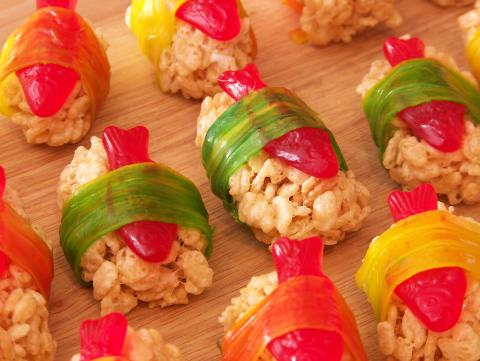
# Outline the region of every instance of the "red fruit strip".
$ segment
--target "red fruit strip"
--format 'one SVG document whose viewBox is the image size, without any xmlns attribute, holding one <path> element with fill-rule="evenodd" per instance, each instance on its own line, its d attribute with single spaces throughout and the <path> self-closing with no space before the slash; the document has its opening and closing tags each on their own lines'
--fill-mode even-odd
<svg viewBox="0 0 480 361">
<path fill-rule="evenodd" d="M 271 156 L 281 160 L 290 165 L 312 176 L 319 178 L 329 178 L 337 175 L 339 168 L 339 164 L 328 132 L 318 128 L 310 128 L 300 128 L 287 133 L 281 137 L 272 141 L 263 148 Z"/>
<path fill-rule="evenodd" d="M 413 215 L 437 209 L 437 202 L 438 200 L 436 192 L 434 188 L 431 184 L 421 184 L 411 191 L 412 192 L 400 191 L 400 190 L 391 192 L 388 199 L 388 204 L 392 215 L 395 222 L 397 222 L 412 215 Z"/>
<path fill-rule="evenodd" d="M 295 11 L 296 13 L 301 14 L 304 6 L 300 4 L 298 0 L 283 0 L 284 3 Z"/>
<path fill-rule="evenodd" d="M 6 178 L 4 169 L 1 165 L 0 168 L 0 207 L 3 207 L 3 203 L 1 200 L 3 196 L 6 184 Z M 1 277 L 8 267 L 9 263 L 10 265 L 10 260 L 8 256 L 4 253 L 0 251 L 0 277 Z"/>
<path fill-rule="evenodd" d="M 407 60 L 417 58 L 423 58 L 425 55 L 425 46 L 423 42 L 418 38 L 402 39 L 394 37 L 389 37 L 384 44 L 384 54 L 386 58 L 393 67 L 400 63 Z"/>
<path fill-rule="evenodd" d="M 17 71 L 16 73 L 20 81 L 27 103 L 34 114 L 40 117 L 48 117 L 52 116 L 61 110 L 71 93 L 79 78 L 76 72 L 72 69 L 66 68 L 62 66 L 54 64 L 39 64 Z"/>
<path fill-rule="evenodd" d="M 97 320 L 88 320 L 83 322 L 80 329 L 80 361 L 89 361 L 108 356 L 121 356 L 124 343 L 127 331 L 127 320 L 123 314 L 117 313 L 113 313 Z"/>
<path fill-rule="evenodd" d="M 466 107 L 462 104 L 455 103 L 447 101 L 431 101 L 431 102 L 408 108 L 400 112 L 398 115 L 409 127 L 415 136 L 424 140 L 433 147 L 444 152 L 453 152 L 457 150 L 462 146 L 463 138 L 465 131 L 465 123 L 464 118 L 466 111 Z"/>
<path fill-rule="evenodd" d="M 7 269 L 10 263 L 11 263 L 9 257 L 2 252 L 0 250 L 0 278 L 2 277 L 4 273 Z"/>
<path fill-rule="evenodd" d="M 4 168 L 1 165 L 0 167 L 0 201 L 2 198 L 5 190 L 6 184 L 6 177 Z"/>
<path fill-rule="evenodd" d="M 21 268 L 31 276 L 36 287 L 43 296 L 48 300 L 53 274 L 53 256 L 51 250 L 44 241 L 32 228 L 31 224 L 19 215 L 6 203 L 0 201 L 0 251 L 7 256 L 12 263 Z"/>
<path fill-rule="evenodd" d="M 176 224 L 148 221 L 142 221 L 129 224 L 116 231 L 122 238 L 130 249 L 139 257 L 148 262 L 162 262 L 169 256 L 173 243 L 177 237 L 178 227 Z M 149 156 L 148 146 L 149 138 L 149 133 L 147 128 L 140 126 L 127 130 L 112 126 L 105 128 L 102 138 L 102 141 L 108 157 L 109 165 L 110 170 L 136 163 L 152 162 Z"/>
<path fill-rule="evenodd" d="M 277 361 L 306 360 L 314 360 L 337 361 L 341 360 L 344 348 L 342 336 L 336 332 L 313 329 L 299 329 L 276 338 L 268 344 L 268 349 Z M 272 251 L 275 265 L 277 272 L 279 283 L 283 283 L 294 277 L 303 276 L 322 276 L 323 241 L 317 237 L 313 237 L 301 241 L 291 240 L 287 238 L 281 238 L 274 243 Z"/>
<path fill-rule="evenodd" d="M 188 0 L 178 8 L 175 16 L 203 32 L 208 36 L 219 41 L 227 41 L 233 39 L 240 33 L 241 25 L 239 11 L 237 4 L 237 0 Z"/>
<path fill-rule="evenodd" d="M 395 289 L 395 293 L 409 308 L 418 319 L 430 330 L 436 332 L 444 332 L 449 330 L 458 323 L 463 308 L 464 300 L 467 287 L 467 280 L 465 272 L 462 268 L 454 267 L 433 269 L 419 273 L 402 283 Z"/>
<path fill-rule="evenodd" d="M 61 7 L 69 9 L 75 9 L 78 0 L 36 0 L 37 8 L 38 9 L 45 7 L 55 6 L 57 7 Z"/>
<path fill-rule="evenodd" d="M 253 91 L 261 89 L 266 87 L 266 85 L 261 78 L 258 69 L 255 64 L 247 64 L 244 69 L 233 71 L 227 71 L 221 74 L 218 78 L 218 83 L 222 89 L 234 99 L 237 101 L 239 100 Z"/>
</svg>

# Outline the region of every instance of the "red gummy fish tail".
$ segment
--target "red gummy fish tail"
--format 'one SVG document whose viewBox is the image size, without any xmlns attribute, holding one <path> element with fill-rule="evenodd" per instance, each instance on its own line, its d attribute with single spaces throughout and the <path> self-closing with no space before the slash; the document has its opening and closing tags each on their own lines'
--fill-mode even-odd
<svg viewBox="0 0 480 361">
<path fill-rule="evenodd" d="M 422 40 L 418 38 L 414 37 L 409 39 L 403 39 L 394 37 L 390 37 L 385 41 L 383 49 L 385 57 L 390 62 L 391 66 L 395 66 L 400 63 L 404 61 L 417 58 L 421 58 L 425 57 L 425 46 Z"/>
<path fill-rule="evenodd" d="M 218 83 L 221 88 L 234 99 L 237 101 L 252 92 L 266 87 L 266 85 L 261 78 L 258 69 L 255 64 L 250 64 L 246 65 L 243 69 L 234 71 L 227 71 L 221 74 L 218 78 Z"/>
<path fill-rule="evenodd" d="M 130 164 L 150 162 L 148 146 L 149 138 L 149 133 L 148 129 L 142 126 L 137 126 L 133 128 L 125 130 L 114 126 L 110 126 L 104 129 L 102 137 L 102 141 L 108 157 L 110 171 Z"/>
<path fill-rule="evenodd" d="M 54 6 L 57 7 L 61 7 L 69 9 L 75 9 L 78 0 L 37 0 L 36 3 L 37 9 L 41 9 L 41 8 Z"/>
<path fill-rule="evenodd" d="M 438 208 L 437 203 L 438 200 L 436 192 L 434 188 L 431 184 L 421 184 L 412 191 L 411 192 L 395 191 L 391 193 L 388 199 L 388 204 L 395 223 L 399 221 L 413 215 L 437 209 Z"/>
<path fill-rule="evenodd" d="M 117 313 L 113 313 L 97 320 L 87 320 L 82 323 L 80 330 L 80 361 L 89 361 L 108 356 L 121 356 L 124 343 L 127 331 L 127 320 L 123 314 Z"/>
<path fill-rule="evenodd" d="M 300 241 L 291 239 L 284 237 L 276 241 L 272 248 L 273 258 L 278 275 L 279 283 L 284 282 L 291 278 L 304 275 L 320 276 L 323 275 L 322 269 L 323 249 L 323 241 L 318 237 L 313 237 Z"/>
</svg>

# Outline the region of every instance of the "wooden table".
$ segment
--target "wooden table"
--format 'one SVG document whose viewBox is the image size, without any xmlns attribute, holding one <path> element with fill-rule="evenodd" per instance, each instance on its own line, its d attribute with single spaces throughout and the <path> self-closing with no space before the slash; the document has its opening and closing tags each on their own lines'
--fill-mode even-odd
<svg viewBox="0 0 480 361">
<path fill-rule="evenodd" d="M 221 360 L 217 342 L 222 337 L 222 329 L 216 318 L 252 276 L 268 272 L 273 269 L 269 251 L 233 221 L 211 192 L 200 159 L 200 153 L 194 144 L 200 102 L 186 100 L 179 96 L 162 95 L 156 86 L 152 67 L 139 51 L 135 40 L 124 24 L 124 13 L 129 0 L 80 0 L 78 11 L 101 28 L 111 45 L 108 52 L 112 67 L 112 82 L 111 93 L 90 134 L 98 136 L 105 126 L 113 123 L 127 128 L 141 123 L 151 130 L 151 149 L 153 158 L 172 166 L 189 177 L 199 186 L 216 230 L 214 252 L 210 261 L 215 273 L 214 286 L 200 297 L 192 297 L 190 305 L 151 310 L 142 305 L 128 315 L 132 326 L 158 328 L 169 342 L 177 344 L 191 361 Z M 372 211 L 362 230 L 352 235 L 343 243 L 326 251 L 325 271 L 333 278 L 355 313 L 371 361 L 381 360 L 376 343 L 375 319 L 364 295 L 355 285 L 354 274 L 371 239 L 392 224 L 385 202 L 387 195 L 395 186 L 378 162 L 378 156 L 360 107 L 360 98 L 355 93 L 355 88 L 373 60 L 381 55 L 382 42 L 392 32 L 382 27 L 358 36 L 351 45 L 334 45 L 323 49 L 296 45 L 289 40 L 287 30 L 295 28 L 297 19 L 291 10 L 276 0 L 244 0 L 258 37 L 259 51 L 258 63 L 267 84 L 290 87 L 316 110 L 335 134 L 350 167 L 372 192 Z M 83 289 L 76 283 L 58 244 L 59 212 L 56 205 L 56 187 L 60 172 L 71 159 L 77 145 L 58 148 L 27 145 L 19 129 L 3 120 L 0 124 L 0 162 L 7 170 L 9 184 L 19 191 L 33 220 L 43 227 L 54 243 L 55 275 L 50 306 L 50 325 L 58 345 L 57 360 L 66 361 L 78 350 L 78 328 L 83 319 L 99 317 L 98 305 L 89 289 Z M 396 36 L 407 33 L 420 36 L 428 43 L 449 53 L 464 66 L 463 44 L 456 20 L 466 9 L 440 10 L 425 0 L 398 0 L 398 6 L 405 19 L 404 24 L 395 31 Z M 34 0 L 2 0 L 0 4 L 0 38 L 1 42 L 33 12 Z M 480 207 L 459 207 L 459 212 L 480 217 Z M 80 144 L 89 145 L 89 136 Z"/>
</svg>

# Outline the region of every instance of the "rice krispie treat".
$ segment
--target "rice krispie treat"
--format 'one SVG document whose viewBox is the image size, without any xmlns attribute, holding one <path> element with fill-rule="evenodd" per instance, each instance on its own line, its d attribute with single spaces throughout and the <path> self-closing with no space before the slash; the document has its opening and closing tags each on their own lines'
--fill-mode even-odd
<svg viewBox="0 0 480 361">
<path fill-rule="evenodd" d="M 437 198 L 434 187 L 425 183 L 411 192 L 393 192 L 389 198 L 390 209 L 396 223 L 387 231 L 373 240 L 357 275 L 357 283 L 367 294 L 378 319 L 377 329 L 380 351 L 391 361 L 429 360 L 434 361 L 478 361 L 480 357 L 480 286 L 479 282 L 480 238 L 480 224 L 470 218 L 460 217 L 437 207 Z"/>
<path fill-rule="evenodd" d="M 387 60 L 378 60 L 373 63 L 369 72 L 358 87 L 357 92 L 362 95 L 364 109 L 371 129 L 372 135 L 379 149 L 382 164 L 395 181 L 410 189 L 421 183 L 428 182 L 434 185 L 438 193 L 446 196 L 450 204 L 466 203 L 473 204 L 480 202 L 480 130 L 476 128 L 480 118 L 480 96 L 475 81 L 469 73 L 460 71 L 452 58 L 429 47 L 424 48 L 423 42 L 417 38 L 405 39 L 389 38 L 384 47 Z"/>
<path fill-rule="evenodd" d="M 148 130 L 142 126 L 126 130 L 109 126 L 104 132 L 102 138 L 92 137 L 90 148 L 80 147 L 76 150 L 73 160 L 62 172 L 58 189 L 58 202 L 63 211 L 61 230 L 61 244 L 68 259 L 81 283 L 93 283 L 93 297 L 100 302 L 101 313 L 106 314 L 115 311 L 126 313 L 136 307 L 139 301 L 146 302 L 151 307 L 188 303 L 188 295 L 198 295 L 212 285 L 213 272 L 206 258 L 211 252 L 211 229 L 208 223 L 208 216 L 199 193 L 193 183 L 171 169 L 150 160 L 148 153 Z"/>
<path fill-rule="evenodd" d="M 161 91 L 172 93 L 180 92 L 187 98 L 200 99 L 216 93 L 220 90 L 216 81 L 219 75 L 227 70 L 242 68 L 256 57 L 256 42 L 250 20 L 240 0 L 220 0 L 210 1 L 188 0 L 177 1 L 173 9 L 166 0 L 132 0 L 132 5 L 127 9 L 126 22 L 138 39 L 142 51 L 154 65 Z M 151 27 L 152 22 L 156 23 L 156 29 Z"/>
<path fill-rule="evenodd" d="M 185 360 L 177 347 L 171 344 L 165 342 L 160 333 L 154 329 L 147 329 L 143 328 L 138 330 L 128 326 L 127 320 L 123 314 L 119 313 L 112 313 L 97 320 L 87 320 L 82 323 L 80 330 L 80 353 L 72 357 L 70 361 L 172 361 L 183 361 Z"/>
<path fill-rule="evenodd" d="M 37 1 L 38 9 L 31 18 L 9 37 L 0 56 L 0 112 L 21 128 L 28 143 L 55 146 L 78 142 L 87 134 L 100 107 L 108 95 L 110 82 L 110 66 L 104 48 L 107 46 L 100 34 L 95 33 L 88 22 L 74 11 L 75 2 L 65 0 L 63 5 L 58 1 Z"/>
<path fill-rule="evenodd" d="M 230 306 L 224 311 L 219 320 L 224 327 L 225 335 L 222 349 L 224 361 L 255 361 L 300 360 L 355 361 L 366 361 L 367 357 L 358 332 L 354 316 L 333 283 L 322 271 L 323 244 L 320 238 L 315 237 L 295 242 L 284 237 L 273 244 L 273 257 L 276 268 L 276 272 L 252 278 L 248 285 L 240 291 L 240 296 L 233 298 Z"/>
<path fill-rule="evenodd" d="M 24 210 L 22 202 L 15 191 L 5 186 L 5 177 L 4 170 L 0 166 L 0 216 L 1 222 L 0 235 L 0 361 L 53 361 L 56 348 L 56 344 L 48 327 L 49 312 L 47 308 L 47 304 L 53 273 L 53 259 L 51 251 L 51 245 L 45 239 L 42 232 L 32 226 L 29 219 Z"/>
<path fill-rule="evenodd" d="M 401 24 L 402 18 L 395 8 L 394 0 L 287 0 L 300 14 L 300 22 L 301 28 L 294 32 L 295 38 L 301 42 L 305 40 L 314 45 L 324 46 L 333 43 L 343 42 L 347 43 L 351 42 L 354 36 L 366 30 L 377 26 L 382 23 L 388 27 L 393 28 Z"/>
<path fill-rule="evenodd" d="M 322 237 L 327 245 L 332 245 L 345 238 L 347 233 L 358 230 L 369 212 L 369 192 L 355 177 L 353 171 L 348 169 L 333 136 L 312 110 L 296 96 L 285 88 L 264 87 L 253 65 L 249 65 L 244 71 L 226 72 L 218 80 L 227 90 L 203 101 L 197 124 L 197 146 L 202 147 L 202 156 L 215 194 L 222 198 L 226 207 L 238 221 L 249 226 L 258 240 L 269 245 L 279 238 L 285 236 L 294 239 L 301 239 L 314 235 Z M 253 113 L 246 109 L 254 109 Z"/>
</svg>

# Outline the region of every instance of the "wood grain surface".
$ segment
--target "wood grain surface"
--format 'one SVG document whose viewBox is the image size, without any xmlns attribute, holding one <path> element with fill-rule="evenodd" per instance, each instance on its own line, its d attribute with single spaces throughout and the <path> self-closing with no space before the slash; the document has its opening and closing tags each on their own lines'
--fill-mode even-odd
<svg viewBox="0 0 480 361">
<path fill-rule="evenodd" d="M 216 231 L 213 256 L 210 261 L 215 272 L 214 285 L 201 296 L 191 298 L 190 305 L 151 310 L 141 305 L 128 316 L 131 326 L 158 328 L 168 341 L 179 345 L 189 361 L 204 361 L 221 360 L 217 343 L 223 332 L 216 318 L 252 276 L 272 271 L 273 267 L 268 250 L 234 222 L 211 192 L 200 158 L 200 153 L 194 144 L 200 102 L 186 100 L 179 96 L 162 95 L 156 86 L 152 67 L 139 51 L 135 40 L 124 24 L 124 13 L 129 0 L 80 0 L 78 11 L 103 30 L 110 45 L 108 52 L 112 67 L 111 93 L 90 134 L 97 135 L 110 123 L 127 128 L 141 123 L 151 130 L 151 150 L 153 158 L 174 167 L 194 181 L 200 189 Z M 333 45 L 323 49 L 296 45 L 289 40 L 288 31 L 296 26 L 297 17 L 278 0 L 244 0 L 258 38 L 259 48 L 258 64 L 267 83 L 291 88 L 316 110 L 334 133 L 351 168 L 372 193 L 372 211 L 363 228 L 339 245 L 326 251 L 325 270 L 336 283 L 354 311 L 370 360 L 381 360 L 376 343 L 375 319 L 364 295 L 355 285 L 354 276 L 371 239 L 392 224 L 386 205 L 387 194 L 396 187 L 381 167 L 355 88 L 373 60 L 379 57 L 383 40 L 392 32 L 382 26 L 356 37 L 351 45 Z M 78 328 L 83 319 L 99 317 L 99 309 L 90 289 L 83 289 L 76 283 L 58 244 L 60 214 L 56 206 L 56 187 L 60 172 L 71 159 L 77 145 L 58 148 L 28 145 L 18 128 L 3 119 L 0 123 L 0 163 L 6 167 L 9 184 L 19 191 L 34 222 L 43 227 L 54 244 L 55 276 L 50 307 L 50 325 L 58 345 L 57 360 L 66 361 L 78 350 Z M 464 67 L 464 49 L 456 18 L 467 9 L 439 9 L 426 0 L 398 0 L 398 7 L 404 17 L 404 24 L 393 32 L 397 35 L 408 33 L 422 37 L 426 43 L 450 53 Z M 34 0 L 1 0 L 0 5 L 0 43 L 33 12 Z M 459 207 L 459 212 L 480 218 L 480 207 Z M 81 144 L 88 145 L 88 136 Z"/>
</svg>

